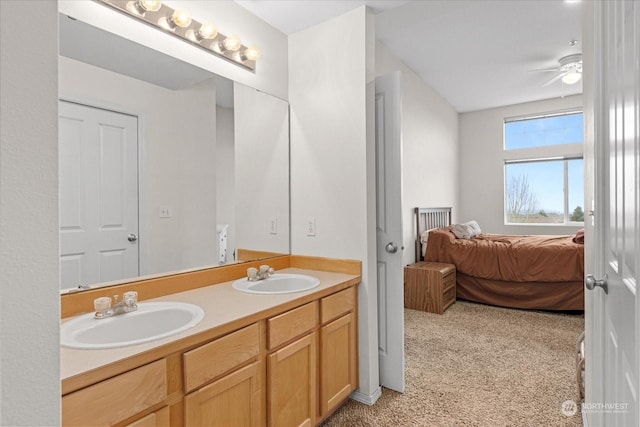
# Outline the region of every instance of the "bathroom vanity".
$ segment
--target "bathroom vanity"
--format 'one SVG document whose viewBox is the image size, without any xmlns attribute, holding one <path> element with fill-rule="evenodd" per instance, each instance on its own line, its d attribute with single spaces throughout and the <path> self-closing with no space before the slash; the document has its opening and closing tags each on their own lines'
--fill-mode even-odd
<svg viewBox="0 0 640 427">
<path fill-rule="evenodd" d="M 192 273 L 192 283 L 201 283 L 192 289 L 158 295 L 159 288 L 174 289 L 171 277 L 162 278 L 161 286 L 149 288 L 145 282 L 123 285 L 122 289 L 91 290 L 89 295 L 63 295 L 63 312 L 70 316 L 79 314 L 78 309 L 94 296 L 137 288 L 142 301 L 150 294 L 153 301 L 176 301 L 197 304 L 205 311 L 203 320 L 188 331 L 156 341 L 127 347 L 96 350 L 61 348 L 62 402 L 63 425 L 180 426 L 316 426 L 340 406 L 358 386 L 357 349 L 357 286 L 361 279 L 359 262 L 288 256 L 282 256 L 268 261 L 278 272 L 309 275 L 320 279 L 320 285 L 308 291 L 273 295 L 248 294 L 233 289 L 232 280 L 241 277 L 251 263 Z M 204 285 L 203 273 L 209 275 L 210 285 Z M 184 283 L 183 274 L 172 278 Z"/>
</svg>

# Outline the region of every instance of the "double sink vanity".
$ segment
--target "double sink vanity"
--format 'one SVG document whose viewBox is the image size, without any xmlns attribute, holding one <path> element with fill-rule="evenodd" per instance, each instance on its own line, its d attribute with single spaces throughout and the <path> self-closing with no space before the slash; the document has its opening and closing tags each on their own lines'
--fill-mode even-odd
<svg viewBox="0 0 640 427">
<path fill-rule="evenodd" d="M 246 268 L 256 268 L 266 260 L 233 265 L 62 295 L 61 361 L 63 425 L 182 426 L 316 426 L 338 408 L 357 387 L 357 286 L 361 279 L 360 262 L 288 255 L 269 259 L 269 264 L 277 270 L 271 277 L 253 282 L 246 280 Z M 93 319 L 93 299 L 133 291 L 138 292 L 137 310 L 104 319 Z"/>
</svg>

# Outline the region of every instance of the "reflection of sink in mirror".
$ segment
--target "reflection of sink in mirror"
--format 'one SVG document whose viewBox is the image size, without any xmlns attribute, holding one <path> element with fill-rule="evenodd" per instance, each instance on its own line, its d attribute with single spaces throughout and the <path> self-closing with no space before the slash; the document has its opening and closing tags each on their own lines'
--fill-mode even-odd
<svg viewBox="0 0 640 427">
<path fill-rule="evenodd" d="M 268 278 L 261 280 L 252 282 L 244 278 L 234 281 L 232 286 L 237 290 L 242 292 L 260 294 L 282 294 L 298 292 L 309 290 L 315 288 L 320 284 L 320 280 L 314 277 L 300 274 L 280 274 L 276 273 Z"/>
<path fill-rule="evenodd" d="M 204 318 L 204 312 L 199 306 L 187 303 L 177 302 L 144 302 L 138 304 L 137 311 L 102 319 L 94 319 L 94 312 L 79 316 L 61 325 L 61 344 L 66 347 L 85 349 L 99 349 L 123 347 L 145 343 L 177 334 L 197 325 Z"/>
</svg>

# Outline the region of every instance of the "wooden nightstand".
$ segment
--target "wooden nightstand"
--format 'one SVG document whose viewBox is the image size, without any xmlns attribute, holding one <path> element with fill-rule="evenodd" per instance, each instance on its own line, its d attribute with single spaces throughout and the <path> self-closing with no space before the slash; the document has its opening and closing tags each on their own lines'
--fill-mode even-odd
<svg viewBox="0 0 640 427">
<path fill-rule="evenodd" d="M 448 308 L 455 303 L 456 297 L 456 270 L 454 265 L 450 264 L 430 262 L 417 262 L 404 268 L 404 296 L 405 308 L 407 308 L 441 314 Z"/>
</svg>

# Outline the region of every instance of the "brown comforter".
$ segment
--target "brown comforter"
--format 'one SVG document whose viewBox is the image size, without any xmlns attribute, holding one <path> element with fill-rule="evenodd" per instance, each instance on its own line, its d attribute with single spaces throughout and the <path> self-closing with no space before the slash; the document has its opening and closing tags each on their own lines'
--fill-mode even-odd
<svg viewBox="0 0 640 427">
<path fill-rule="evenodd" d="M 582 281 L 584 272 L 584 246 L 572 241 L 573 236 L 529 235 L 530 236 L 510 235 L 482 234 L 472 239 L 456 239 L 454 234 L 447 228 L 432 230 L 429 234 L 424 260 L 454 264 L 459 272 L 471 276 L 486 279 L 520 282 L 549 282 Z"/>
</svg>

